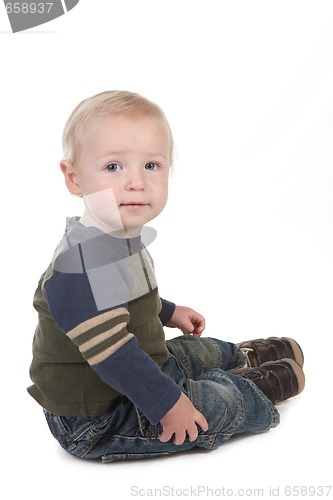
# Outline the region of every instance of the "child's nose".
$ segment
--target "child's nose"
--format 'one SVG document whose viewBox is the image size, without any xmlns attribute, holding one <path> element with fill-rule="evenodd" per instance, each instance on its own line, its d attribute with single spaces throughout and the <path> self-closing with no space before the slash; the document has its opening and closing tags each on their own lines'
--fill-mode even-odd
<svg viewBox="0 0 333 500">
<path fill-rule="evenodd" d="M 144 188 L 144 177 L 142 172 L 138 171 L 136 172 L 131 172 L 129 175 L 127 183 L 127 189 L 134 190 L 143 190 Z"/>
</svg>

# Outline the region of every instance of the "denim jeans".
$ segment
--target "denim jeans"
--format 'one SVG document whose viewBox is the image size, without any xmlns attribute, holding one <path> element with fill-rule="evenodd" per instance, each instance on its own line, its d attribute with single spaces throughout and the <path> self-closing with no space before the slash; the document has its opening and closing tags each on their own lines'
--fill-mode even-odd
<svg viewBox="0 0 333 500">
<path fill-rule="evenodd" d="M 152 425 L 142 413 L 125 397 L 120 397 L 116 404 L 106 413 L 97 417 L 84 417 L 78 416 L 68 417 L 56 416 L 44 410 L 51 432 L 65 450 L 80 458 L 97 459 L 104 462 L 165 456 L 175 452 L 188 450 L 197 447 L 208 449 L 216 448 L 235 435 L 260 432 L 277 426 L 279 422 L 279 412 L 253 382 L 227 371 L 244 365 L 244 357 L 238 345 L 211 338 L 200 338 L 187 335 L 167 341 L 170 356 L 162 370 L 176 381 L 198 410 L 203 413 L 209 425 L 207 432 L 200 430 L 197 440 L 191 443 L 187 438 L 182 445 L 174 445 L 171 439 L 168 443 L 161 443 L 158 437 L 163 430 L 160 424 Z"/>
</svg>

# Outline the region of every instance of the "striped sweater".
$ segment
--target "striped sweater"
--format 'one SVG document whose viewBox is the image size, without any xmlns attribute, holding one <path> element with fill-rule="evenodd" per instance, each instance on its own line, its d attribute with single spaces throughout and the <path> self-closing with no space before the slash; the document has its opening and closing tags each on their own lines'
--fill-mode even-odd
<svg viewBox="0 0 333 500">
<path fill-rule="evenodd" d="M 40 280 L 34 298 L 34 305 L 38 313 L 38 321 L 33 344 L 33 357 L 30 372 L 34 384 L 27 390 L 44 408 L 55 414 L 69 416 L 79 415 L 94 416 L 107 411 L 120 395 L 126 396 L 140 409 L 153 424 L 157 423 L 180 397 L 180 390 L 176 383 L 162 371 L 161 367 L 168 357 L 163 328 L 173 314 L 174 307 L 172 303 L 160 299 L 155 278 L 152 261 L 140 237 L 128 240 L 115 238 L 96 229 L 83 227 L 76 218 L 69 218 L 67 224 L 65 235 L 57 249 L 51 264 Z"/>
</svg>

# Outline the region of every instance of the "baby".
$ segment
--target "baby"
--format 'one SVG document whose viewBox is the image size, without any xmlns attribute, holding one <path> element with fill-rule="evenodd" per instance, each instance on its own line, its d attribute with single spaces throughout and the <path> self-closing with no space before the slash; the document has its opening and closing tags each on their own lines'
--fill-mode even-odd
<svg viewBox="0 0 333 500">
<path fill-rule="evenodd" d="M 125 91 L 106 91 L 84 100 L 74 109 L 65 126 L 63 137 L 64 158 L 61 167 L 68 191 L 83 198 L 84 210 L 81 217 L 68 218 L 65 233 L 54 254 L 51 264 L 41 277 L 34 298 L 38 319 L 33 345 L 33 358 L 30 371 L 33 385 L 27 390 L 43 408 L 51 432 L 65 450 L 81 458 L 99 459 L 104 462 L 160 456 L 197 447 L 215 448 L 235 434 L 257 432 L 274 427 L 280 422 L 275 404 L 300 393 L 304 389 L 303 354 L 298 342 L 288 338 L 259 339 L 238 344 L 201 336 L 205 326 L 205 318 L 194 310 L 160 298 L 152 261 L 147 249 L 157 233 L 145 225 L 161 213 L 167 201 L 169 172 L 173 162 L 173 136 L 166 117 L 158 106 L 140 95 Z M 184 334 L 166 342 L 163 326 L 179 328 Z"/>
</svg>

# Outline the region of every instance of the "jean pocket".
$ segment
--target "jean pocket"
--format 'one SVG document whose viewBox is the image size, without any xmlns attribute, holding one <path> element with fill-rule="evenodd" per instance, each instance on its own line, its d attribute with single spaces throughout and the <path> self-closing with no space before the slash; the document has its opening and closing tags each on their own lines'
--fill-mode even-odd
<svg viewBox="0 0 333 500">
<path fill-rule="evenodd" d="M 91 417 L 73 416 L 67 417 L 54 415 L 44 410 L 45 416 L 51 432 L 54 437 L 65 450 L 75 455 L 84 458 L 99 439 L 100 433 L 97 429 L 104 426 L 109 417 L 109 413 L 107 413 L 97 417 Z"/>
</svg>

